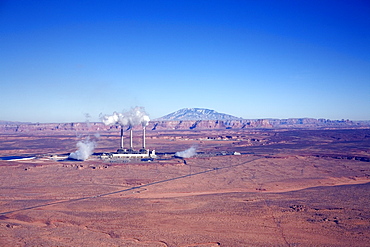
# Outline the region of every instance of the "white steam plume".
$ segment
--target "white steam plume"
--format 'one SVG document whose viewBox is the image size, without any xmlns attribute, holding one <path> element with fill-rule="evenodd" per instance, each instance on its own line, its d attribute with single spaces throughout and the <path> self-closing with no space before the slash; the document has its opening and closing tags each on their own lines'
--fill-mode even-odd
<svg viewBox="0 0 370 247">
<path fill-rule="evenodd" d="M 89 130 L 91 126 L 90 121 L 91 115 L 89 113 L 85 113 L 85 117 L 86 121 L 85 121 L 88 128 Z"/>
<path fill-rule="evenodd" d="M 176 156 L 184 158 L 189 158 L 194 156 L 195 154 L 196 156 L 196 147 L 193 146 L 188 149 L 180 152 L 176 152 L 175 155 Z"/>
<path fill-rule="evenodd" d="M 121 113 L 114 112 L 112 115 L 101 115 L 100 118 L 102 122 L 106 125 L 116 125 L 132 127 L 139 125 L 142 125 L 143 127 L 147 126 L 150 120 L 149 116 L 148 116 L 143 107 L 135 107 L 128 111 Z"/>
<path fill-rule="evenodd" d="M 93 151 L 96 146 L 96 142 L 95 141 L 91 141 L 89 137 L 88 137 L 84 139 L 86 140 L 82 140 L 78 142 L 77 142 L 76 146 L 78 149 L 77 151 L 73 152 L 69 155 L 69 159 L 70 158 L 83 161 L 86 160 L 92 153 L 93 155 Z"/>
</svg>

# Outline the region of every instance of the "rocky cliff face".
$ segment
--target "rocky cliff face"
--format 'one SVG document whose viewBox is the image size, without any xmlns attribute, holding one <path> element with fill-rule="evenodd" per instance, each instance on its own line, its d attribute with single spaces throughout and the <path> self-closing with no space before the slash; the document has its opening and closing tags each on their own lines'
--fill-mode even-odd
<svg viewBox="0 0 370 247">
<path fill-rule="evenodd" d="M 224 120 L 226 121 L 218 120 L 189 120 L 185 121 L 154 121 L 150 123 L 150 128 L 154 130 L 169 129 L 224 129 L 231 128 L 236 129 L 249 128 L 247 127 L 254 128 L 269 128 L 273 127 L 268 120 Z"/>
<path fill-rule="evenodd" d="M 268 119 L 246 120 L 191 120 L 169 121 L 151 121 L 147 127 L 147 130 L 182 130 L 227 129 L 269 128 L 314 128 L 337 127 L 341 128 L 346 127 L 352 128 L 359 127 L 370 127 L 369 122 L 355 122 L 347 120 L 337 120 L 315 119 L 303 118 L 305 119 Z M 87 131 L 92 131 L 96 132 L 103 131 L 114 131 L 120 128 L 119 126 L 106 126 L 102 123 L 67 123 L 19 124 L 0 124 L 0 133 L 16 133 L 49 132 L 55 133 L 62 132 L 71 132 L 71 133 Z M 135 129 L 140 129 L 140 127 L 135 127 Z"/>
<path fill-rule="evenodd" d="M 336 120 L 318 119 L 305 118 L 301 119 L 269 119 L 239 120 L 198 120 L 176 121 L 151 121 L 149 127 L 151 129 L 155 130 L 170 129 L 174 130 L 175 129 L 236 129 L 259 128 L 312 128 L 335 127 L 357 127 L 370 126 L 370 124 L 365 122 L 361 123 L 347 120 Z"/>
</svg>

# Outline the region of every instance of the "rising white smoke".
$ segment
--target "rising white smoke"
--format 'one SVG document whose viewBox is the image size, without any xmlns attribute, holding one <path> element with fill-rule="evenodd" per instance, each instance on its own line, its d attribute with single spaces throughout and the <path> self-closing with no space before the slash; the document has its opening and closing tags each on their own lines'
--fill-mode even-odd
<svg viewBox="0 0 370 247">
<path fill-rule="evenodd" d="M 149 116 L 148 116 L 143 107 L 135 107 L 128 111 L 121 113 L 114 112 L 112 115 L 101 115 L 100 118 L 102 122 L 106 125 L 116 125 L 132 127 L 139 125 L 142 125 L 143 127 L 147 126 L 150 120 Z"/>
<path fill-rule="evenodd" d="M 90 121 L 91 115 L 88 113 L 83 114 L 85 115 L 85 119 L 87 119 L 85 121 L 88 129 L 90 129 L 91 126 Z"/>
<path fill-rule="evenodd" d="M 188 158 L 192 157 L 197 154 L 196 151 L 196 147 L 193 146 L 188 149 L 180 152 L 176 152 L 175 155 L 176 156 L 184 158 Z"/>
<path fill-rule="evenodd" d="M 128 125 L 128 119 L 121 113 L 114 112 L 112 115 L 104 115 L 100 117 L 102 122 L 106 125 L 119 125 L 123 126 Z"/>
<path fill-rule="evenodd" d="M 95 133 L 91 140 L 89 135 L 84 138 L 86 139 L 78 141 L 76 145 L 77 149 L 77 151 L 70 153 L 69 158 L 83 161 L 87 159 L 90 155 L 92 155 L 94 150 L 96 146 L 96 141 L 99 139 L 100 135 L 99 133 Z M 91 117 L 89 113 L 85 114 L 86 121 L 85 121 L 88 128 L 89 130 L 91 126 L 90 119 Z M 77 135 L 78 139 L 82 139 L 82 135 Z"/>
<path fill-rule="evenodd" d="M 82 160 L 82 161 L 86 160 L 89 156 L 93 154 L 93 150 L 94 150 L 96 146 L 96 142 L 92 140 L 91 141 L 89 137 L 86 137 L 85 139 L 78 142 L 77 142 L 76 146 L 78 149 L 77 151 L 70 153 L 69 158 L 78 160 Z"/>
</svg>

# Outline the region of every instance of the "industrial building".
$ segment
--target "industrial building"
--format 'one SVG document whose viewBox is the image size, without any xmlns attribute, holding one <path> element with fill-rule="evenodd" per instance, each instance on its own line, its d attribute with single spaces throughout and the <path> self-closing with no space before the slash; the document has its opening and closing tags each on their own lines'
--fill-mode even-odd
<svg viewBox="0 0 370 247">
<path fill-rule="evenodd" d="M 135 159 L 154 158 L 156 157 L 155 150 L 150 151 L 149 149 L 146 149 L 146 129 L 144 125 L 143 130 L 142 142 L 142 146 L 139 150 L 135 150 L 133 147 L 133 130 L 131 126 L 129 130 L 130 132 L 130 140 L 129 145 L 130 143 L 129 149 L 125 149 L 124 146 L 124 134 L 123 127 L 121 127 L 120 146 L 120 148 L 115 152 L 102 154 L 101 157 L 103 159 L 131 159 L 131 158 Z"/>
</svg>

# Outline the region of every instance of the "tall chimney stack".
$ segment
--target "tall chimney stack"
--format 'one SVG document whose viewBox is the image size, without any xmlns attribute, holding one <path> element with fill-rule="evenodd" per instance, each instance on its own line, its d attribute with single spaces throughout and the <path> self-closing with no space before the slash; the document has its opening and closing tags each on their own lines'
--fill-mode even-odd
<svg viewBox="0 0 370 247">
<path fill-rule="evenodd" d="M 124 147 L 124 141 L 123 130 L 123 126 L 121 126 L 121 138 L 120 149 L 122 149 L 123 151 Z"/>
<path fill-rule="evenodd" d="M 130 131 L 130 150 L 133 150 L 133 135 L 132 137 L 133 133 L 133 130 L 131 126 Z"/>
<path fill-rule="evenodd" d="M 146 145 L 145 140 L 146 127 L 144 125 L 143 130 L 143 137 L 142 144 L 144 151 L 145 149 L 145 143 Z"/>
</svg>

